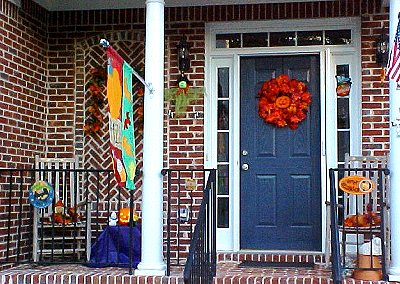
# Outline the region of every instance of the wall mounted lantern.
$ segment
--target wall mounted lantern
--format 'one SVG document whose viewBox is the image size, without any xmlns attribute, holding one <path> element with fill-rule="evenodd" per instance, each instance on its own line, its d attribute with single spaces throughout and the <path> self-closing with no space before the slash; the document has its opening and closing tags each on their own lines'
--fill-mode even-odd
<svg viewBox="0 0 400 284">
<path fill-rule="evenodd" d="M 178 52 L 178 67 L 182 74 L 183 73 L 188 71 L 190 67 L 189 48 L 188 44 L 186 41 L 185 37 L 182 37 L 182 38 L 178 44 L 177 46 Z"/>
<path fill-rule="evenodd" d="M 377 41 L 376 46 L 377 44 L 376 51 L 376 62 L 379 66 L 384 67 L 387 65 L 389 49 L 389 43 L 387 34 L 386 34 L 384 29 L 382 29 L 381 35 L 379 40 Z"/>
</svg>

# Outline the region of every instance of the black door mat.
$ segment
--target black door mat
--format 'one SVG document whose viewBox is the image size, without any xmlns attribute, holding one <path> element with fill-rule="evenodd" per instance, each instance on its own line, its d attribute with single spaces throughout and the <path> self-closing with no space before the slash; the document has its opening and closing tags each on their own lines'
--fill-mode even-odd
<svg viewBox="0 0 400 284">
<path fill-rule="evenodd" d="M 310 269 L 314 268 L 314 263 L 312 262 L 268 262 L 248 261 L 243 261 L 237 266 L 240 268 L 252 267 L 257 268 L 310 268 Z"/>
</svg>

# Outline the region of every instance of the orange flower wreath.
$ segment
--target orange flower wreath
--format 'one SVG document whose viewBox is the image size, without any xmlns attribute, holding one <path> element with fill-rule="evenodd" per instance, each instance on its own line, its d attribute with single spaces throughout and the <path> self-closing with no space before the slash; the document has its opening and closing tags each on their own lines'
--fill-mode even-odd
<svg viewBox="0 0 400 284">
<path fill-rule="evenodd" d="M 259 108 L 258 112 L 260 117 L 267 123 L 274 124 L 278 127 L 284 127 L 288 126 L 292 129 L 298 129 L 298 123 L 305 119 L 311 102 L 311 94 L 307 92 L 307 88 L 304 83 L 294 79 L 290 79 L 288 75 L 281 75 L 276 78 L 264 82 L 258 94 L 259 96 Z"/>
</svg>

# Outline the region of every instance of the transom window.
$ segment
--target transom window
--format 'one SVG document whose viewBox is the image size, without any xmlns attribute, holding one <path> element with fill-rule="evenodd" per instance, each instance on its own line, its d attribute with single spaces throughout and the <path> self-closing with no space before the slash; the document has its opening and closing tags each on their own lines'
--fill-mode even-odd
<svg viewBox="0 0 400 284">
<path fill-rule="evenodd" d="M 216 34 L 216 48 L 241 48 L 264 47 L 295 46 L 326 45 L 332 46 L 333 45 L 350 45 L 352 42 L 352 34 L 350 29 L 343 30 L 324 30 L 302 31 L 278 32 L 241 33 L 222 33 Z"/>
</svg>

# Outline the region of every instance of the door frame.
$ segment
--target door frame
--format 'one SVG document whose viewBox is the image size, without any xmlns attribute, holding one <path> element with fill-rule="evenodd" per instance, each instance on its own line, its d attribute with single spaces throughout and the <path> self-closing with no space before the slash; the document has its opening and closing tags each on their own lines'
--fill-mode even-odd
<svg viewBox="0 0 400 284">
<path fill-rule="evenodd" d="M 334 92 L 335 87 L 334 68 L 334 62 L 341 58 L 351 58 L 352 69 L 351 74 L 353 85 L 352 89 L 354 104 L 360 104 L 353 109 L 352 116 L 359 117 L 361 108 L 361 74 L 360 69 L 354 66 L 361 66 L 361 55 L 360 18 L 336 18 L 330 19 L 296 20 L 209 23 L 206 26 L 206 77 L 205 84 L 207 92 L 205 99 L 204 133 L 205 139 L 205 168 L 217 168 L 217 134 L 217 116 L 216 73 L 217 63 L 223 62 L 223 65 L 230 68 L 230 128 L 229 159 L 230 169 L 229 176 L 230 208 L 229 229 L 217 230 L 217 250 L 224 251 L 240 251 L 240 165 L 240 143 L 232 143 L 240 140 L 240 58 L 246 56 L 253 56 L 315 54 L 320 54 L 320 73 L 321 145 L 321 195 L 322 221 L 321 240 L 326 239 L 326 208 L 325 204 L 329 197 L 327 193 L 328 185 L 327 169 L 337 166 L 337 158 L 336 131 L 325 131 L 329 129 L 336 129 L 336 104 Z M 312 30 L 317 28 L 332 29 L 351 29 L 353 41 L 351 45 L 341 46 L 301 46 L 257 48 L 215 48 L 215 35 L 219 33 L 235 33 L 269 31 L 286 31 L 295 30 L 298 26 L 303 30 Z M 351 127 L 352 135 L 350 151 L 354 154 L 359 154 L 361 142 L 361 132 L 360 125 L 356 124 L 353 119 Z M 218 236 L 223 237 L 221 243 L 225 245 L 218 244 Z M 325 251 L 326 244 L 322 241 L 322 252 Z"/>
</svg>

